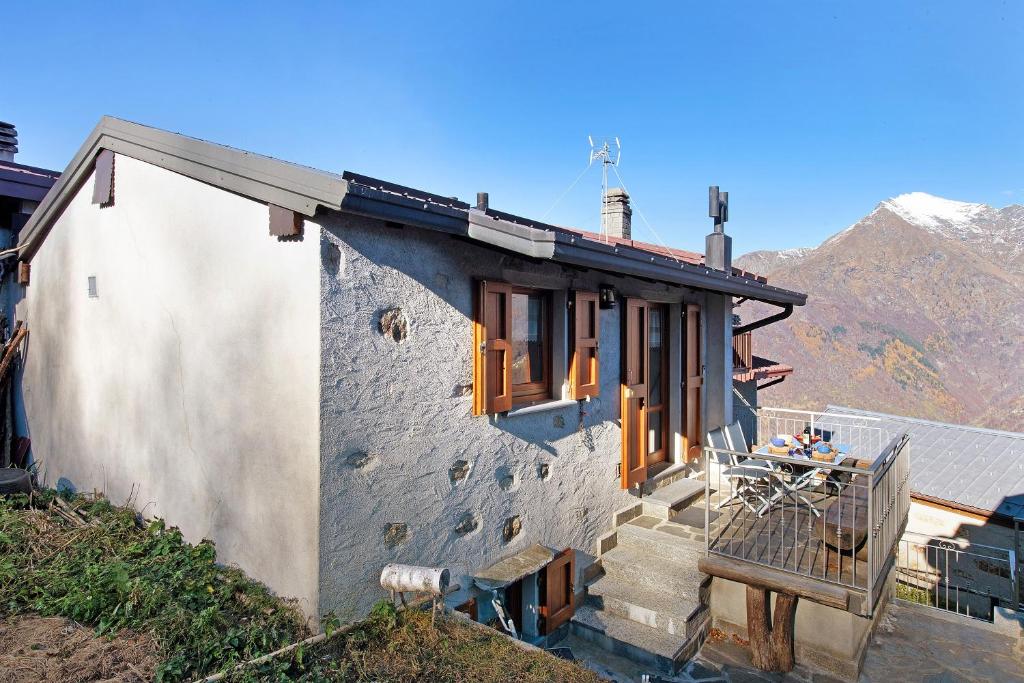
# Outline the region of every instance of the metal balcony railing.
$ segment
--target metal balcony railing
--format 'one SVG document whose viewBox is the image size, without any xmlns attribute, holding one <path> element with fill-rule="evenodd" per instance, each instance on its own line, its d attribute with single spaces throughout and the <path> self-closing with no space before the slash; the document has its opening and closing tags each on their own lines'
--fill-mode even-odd
<svg viewBox="0 0 1024 683">
<path fill-rule="evenodd" d="M 862 602 L 866 614 L 872 612 L 895 560 L 897 546 L 906 524 L 910 505 L 909 476 L 909 441 L 907 433 L 890 434 L 876 418 L 763 408 L 757 412 L 757 437 L 740 439 L 732 429 L 728 443 L 710 443 L 705 450 L 707 552 L 762 565 L 858 590 L 871 598 Z M 808 441 L 824 441 L 839 449 L 823 461 L 813 460 L 795 447 L 793 456 L 770 453 L 766 447 L 772 437 L 787 437 L 793 444 L 806 434 Z"/>
</svg>

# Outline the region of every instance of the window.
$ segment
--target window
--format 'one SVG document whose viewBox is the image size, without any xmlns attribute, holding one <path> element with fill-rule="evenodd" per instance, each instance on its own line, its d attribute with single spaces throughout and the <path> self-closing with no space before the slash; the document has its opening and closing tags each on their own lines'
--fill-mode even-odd
<svg viewBox="0 0 1024 683">
<path fill-rule="evenodd" d="M 475 323 L 474 398 L 474 414 L 489 414 L 507 411 L 516 405 L 546 400 L 552 398 L 551 365 L 552 308 L 550 293 L 501 283 L 480 282 Z"/>
<path fill-rule="evenodd" d="M 561 388 L 567 372 L 569 397 L 577 400 L 599 395 L 599 297 L 596 292 L 571 291 L 566 302 L 561 293 L 515 286 L 505 283 L 479 282 L 474 323 L 474 389 L 473 415 L 503 413 L 518 405 L 532 404 L 561 397 Z M 562 317 L 567 302 L 570 310 L 569 318 Z M 558 346 L 556 359 L 551 356 L 556 341 Z"/>
</svg>

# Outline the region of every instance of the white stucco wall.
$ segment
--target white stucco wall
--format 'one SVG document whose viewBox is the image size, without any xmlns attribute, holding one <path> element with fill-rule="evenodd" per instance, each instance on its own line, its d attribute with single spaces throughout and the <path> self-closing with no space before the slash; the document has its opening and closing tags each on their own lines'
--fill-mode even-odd
<svg viewBox="0 0 1024 683">
<path fill-rule="evenodd" d="M 103 490 L 117 504 L 133 493 L 137 509 L 180 527 L 189 540 L 214 539 L 221 561 L 237 564 L 281 595 L 297 597 L 312 616 L 317 604 L 317 559 L 319 452 L 319 227 L 309 223 L 303 241 L 283 242 L 269 236 L 267 206 L 121 155 L 116 158 L 116 204 L 104 209 L 90 203 L 93 181 L 87 181 L 54 227 L 32 262 L 31 282 L 17 311 L 31 328 L 23 380 L 23 419 L 48 486 L 65 477 L 81 491 Z M 88 297 L 87 277 L 97 276 L 98 298 Z"/>
<path fill-rule="evenodd" d="M 324 222 L 322 293 L 323 346 L 322 409 L 321 609 L 348 619 L 358 616 L 384 595 L 377 584 L 380 569 L 389 561 L 449 567 L 453 583 L 468 587 L 471 573 L 537 542 L 556 548 L 576 547 L 579 571 L 590 562 L 596 538 L 611 527 L 611 512 L 637 499 L 621 490 L 615 467 L 621 462 L 619 404 L 621 306 L 601 312 L 600 399 L 527 415 L 503 417 L 471 417 L 472 365 L 472 310 L 474 277 L 561 290 L 576 288 L 595 290 L 600 283 L 615 285 L 621 294 L 670 303 L 684 299 L 705 304 L 704 294 L 532 262 L 416 228 L 393 228 L 371 220 L 337 215 Z M 400 307 L 409 323 L 408 339 L 399 344 L 378 330 L 382 311 Z M 502 541 L 503 524 L 518 515 L 523 529 L 510 544 Z M 385 537 L 389 524 L 406 524 L 406 537 L 389 542 Z M 470 466 L 465 478 L 453 481 L 449 472 L 461 460 Z M 469 515 L 478 527 L 464 535 L 455 529 Z M 550 468 L 546 480 L 537 475 L 541 464 Z M 555 321 L 565 319 L 564 309 L 555 311 Z M 679 319 L 672 321 L 674 334 L 679 332 Z"/>
</svg>

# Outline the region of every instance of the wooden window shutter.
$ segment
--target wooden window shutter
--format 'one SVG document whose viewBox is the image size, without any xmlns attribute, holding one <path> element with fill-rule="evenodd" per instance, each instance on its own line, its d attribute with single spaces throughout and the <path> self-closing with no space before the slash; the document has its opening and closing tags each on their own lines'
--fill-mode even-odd
<svg viewBox="0 0 1024 683">
<path fill-rule="evenodd" d="M 545 586 L 544 597 L 544 604 L 540 609 L 541 615 L 544 619 L 544 633 L 549 634 L 573 617 L 575 609 L 575 552 L 571 547 L 556 555 L 546 567 L 544 579 Z"/>
<path fill-rule="evenodd" d="M 101 149 L 95 158 L 94 171 L 94 183 L 92 203 L 104 207 L 114 205 L 114 164 L 115 160 L 114 153 L 107 149 Z"/>
<path fill-rule="evenodd" d="M 600 331 L 598 294 L 591 292 L 575 291 L 573 301 L 573 336 L 574 344 L 570 367 L 570 384 L 573 398 L 578 400 L 588 397 L 595 397 L 599 395 L 599 343 Z"/>
<path fill-rule="evenodd" d="M 511 290 L 507 285 L 479 282 L 476 317 L 474 324 L 474 402 L 473 411 L 475 415 L 499 413 L 510 410 L 512 406 L 511 373 L 511 345 L 509 339 L 511 328 Z"/>
</svg>

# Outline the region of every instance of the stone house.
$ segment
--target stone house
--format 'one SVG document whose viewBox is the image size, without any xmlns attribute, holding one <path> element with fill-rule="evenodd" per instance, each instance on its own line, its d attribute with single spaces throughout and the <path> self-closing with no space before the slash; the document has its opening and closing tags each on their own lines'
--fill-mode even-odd
<svg viewBox="0 0 1024 683">
<path fill-rule="evenodd" d="M 553 625 L 541 570 L 555 559 L 569 612 L 613 513 L 660 485 L 683 482 L 698 470 L 703 434 L 733 420 L 733 310 L 736 299 L 761 301 L 790 311 L 806 298 L 731 267 L 729 239 L 720 231 L 708 236 L 709 257 L 632 241 L 628 195 L 615 190 L 606 197 L 607 235 L 567 229 L 494 210 L 483 193 L 475 205 L 351 173 L 337 175 L 120 120 L 103 118 L 23 230 L 19 256 L 25 275 L 16 313 L 32 330 L 21 378 L 20 427 L 48 484 L 103 491 L 116 502 L 132 500 L 145 515 L 165 517 L 193 540 L 212 538 L 224 560 L 240 565 L 280 594 L 297 597 L 311 617 L 330 612 L 353 619 L 382 597 L 378 575 L 388 562 L 447 567 L 461 590 L 451 601 L 462 604 L 515 562 L 530 569 L 519 596 L 538 634 Z"/>
</svg>

